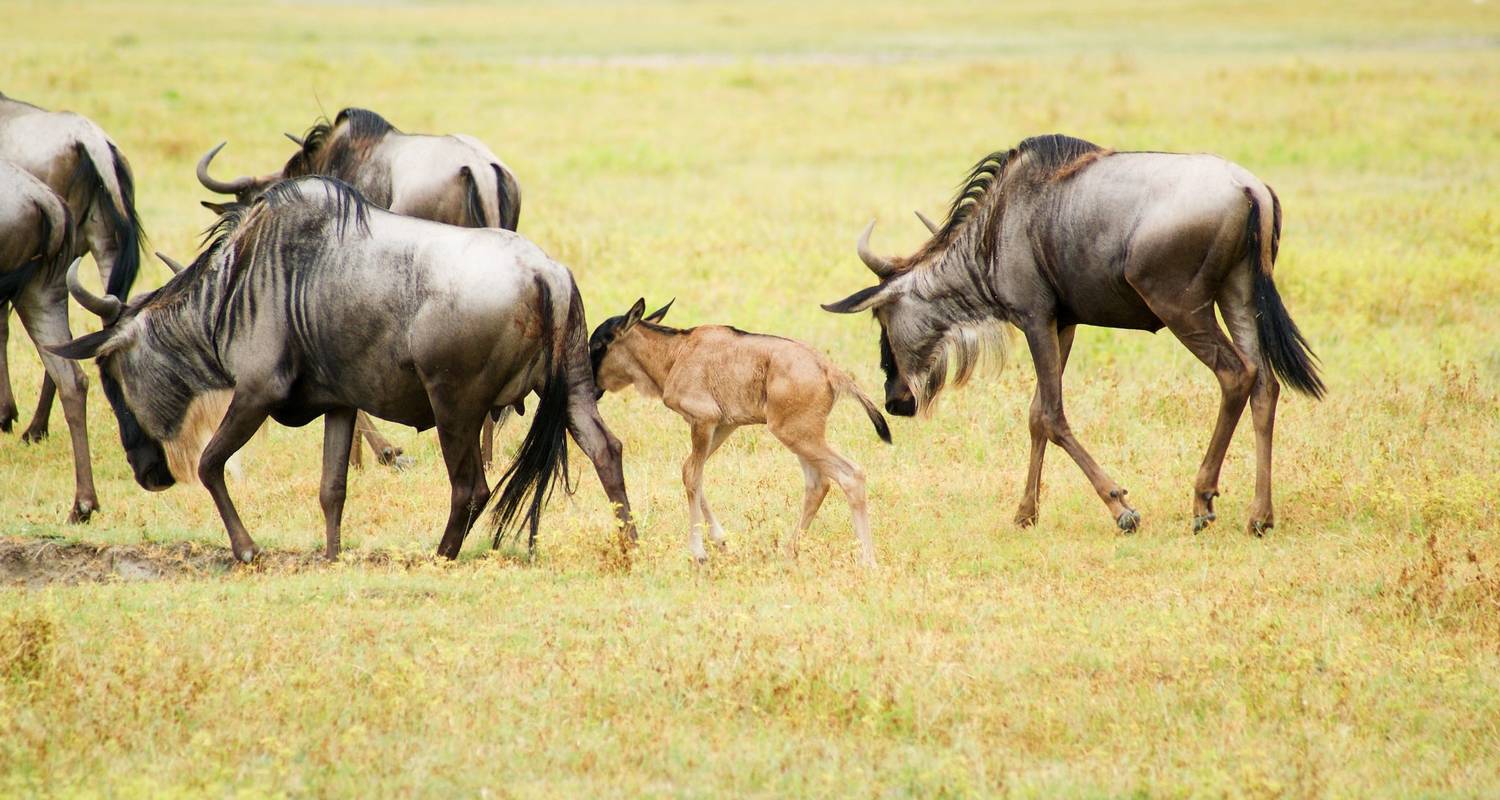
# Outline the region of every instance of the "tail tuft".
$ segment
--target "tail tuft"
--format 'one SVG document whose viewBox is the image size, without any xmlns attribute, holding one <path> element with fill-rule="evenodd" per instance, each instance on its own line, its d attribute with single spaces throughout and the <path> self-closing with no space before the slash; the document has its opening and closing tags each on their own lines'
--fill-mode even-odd
<svg viewBox="0 0 1500 800">
<path fill-rule="evenodd" d="M 850 396 L 860 403 L 873 425 L 878 437 L 887 444 L 893 443 L 892 436 L 886 419 L 874 402 L 869 398 L 852 378 L 840 372 L 835 376 L 834 387 L 837 394 Z"/>
<path fill-rule="evenodd" d="M 1254 289 L 1257 325 L 1263 358 L 1281 380 L 1294 390 L 1320 400 L 1325 393 L 1325 386 L 1318 374 L 1317 360 L 1306 339 L 1288 313 L 1270 275 L 1263 270 L 1254 270 Z"/>
</svg>

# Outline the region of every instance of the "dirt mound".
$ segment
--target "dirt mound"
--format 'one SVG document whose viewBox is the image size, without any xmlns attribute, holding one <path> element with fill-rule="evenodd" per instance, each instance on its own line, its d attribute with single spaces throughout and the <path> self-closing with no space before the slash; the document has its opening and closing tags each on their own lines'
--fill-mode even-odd
<svg viewBox="0 0 1500 800">
<path fill-rule="evenodd" d="M 324 568 L 329 564 L 317 553 L 263 552 L 252 567 L 238 567 L 228 547 L 213 547 L 191 542 L 163 544 L 110 545 L 71 541 L 22 537 L 0 537 L 0 586 L 35 588 L 46 585 L 199 578 L 226 574 L 235 569 L 282 573 Z M 431 559 L 413 554 L 398 554 L 377 551 L 365 553 L 345 553 L 341 560 L 373 565 Z"/>
</svg>

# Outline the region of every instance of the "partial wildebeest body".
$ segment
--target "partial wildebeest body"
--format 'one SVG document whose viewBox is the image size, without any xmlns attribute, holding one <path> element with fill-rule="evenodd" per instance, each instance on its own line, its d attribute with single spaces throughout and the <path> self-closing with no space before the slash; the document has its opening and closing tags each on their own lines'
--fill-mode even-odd
<svg viewBox="0 0 1500 800">
<path fill-rule="evenodd" d="M 401 132 L 374 111 L 348 107 L 337 114 L 333 122 L 314 125 L 302 139 L 291 138 L 301 146 L 280 172 L 219 182 L 208 174 L 208 166 L 224 144 L 218 145 L 200 160 L 197 171 L 200 182 L 211 191 L 235 195 L 238 204 L 250 203 L 278 181 L 299 176 L 320 175 L 337 178 L 355 187 L 368 201 L 395 213 L 463 227 L 494 227 L 516 231 L 521 205 L 520 187 L 511 170 L 485 145 L 471 136 L 410 134 Z M 392 463 L 401 451 L 382 438 L 361 414 L 359 426 L 381 463 Z M 484 427 L 483 459 L 487 465 L 492 457 L 493 423 L 487 421 Z M 227 207 L 205 202 L 210 208 L 220 212 Z"/>
<path fill-rule="evenodd" d="M 1121 529 L 1134 530 L 1140 517 L 1125 501 L 1126 491 L 1108 477 L 1072 434 L 1063 412 L 1061 378 L 1077 324 L 1154 331 L 1166 326 L 1217 375 L 1223 393 L 1219 415 L 1193 491 L 1194 530 L 1213 522 L 1220 470 L 1236 423 L 1249 399 L 1256 431 L 1257 481 L 1248 527 L 1258 535 L 1274 525 L 1271 485 L 1272 433 L 1280 379 L 1316 398 L 1324 392 L 1310 350 L 1283 305 L 1272 279 L 1280 232 L 1280 204 L 1269 187 L 1242 168 L 1215 156 L 1160 153 L 1115 153 L 1077 139 L 1057 135 L 1031 138 L 1012 150 L 990 154 L 974 168 L 944 223 L 924 246 L 908 258 L 884 259 L 868 251 L 868 227 L 858 243 L 861 257 L 882 282 L 825 308 L 842 314 L 872 309 L 880 325 L 888 411 L 908 416 L 928 406 L 946 383 L 950 351 L 958 361 L 956 383 L 967 380 L 980 350 L 981 334 L 1009 322 L 1024 333 L 1039 377 L 1030 417 L 1032 444 L 1026 488 L 1015 521 L 1024 526 L 1036 521 L 1043 452 L 1048 441 L 1063 448 L 1082 468 Z M 1227 337 L 1214 317 L 1216 305 L 1230 329 Z"/>
<path fill-rule="evenodd" d="M 608 319 L 591 334 L 590 347 L 599 393 L 635 386 L 643 395 L 659 398 L 691 425 L 692 451 L 681 469 L 690 509 L 690 553 L 699 564 L 707 560 L 700 526 L 707 526 L 713 543 L 723 548 L 725 533 L 710 509 L 703 488 L 703 466 L 734 430 L 745 425 L 764 424 L 800 460 L 806 484 L 801 519 L 783 547 L 794 558 L 798 540 L 818 511 L 832 481 L 838 484 L 850 503 L 863 564 L 874 567 L 875 561 L 866 505 L 864 471 L 829 447 L 825 438 L 827 417 L 840 396 L 854 397 L 863 406 L 881 439 L 891 442 L 885 418 L 851 378 L 808 345 L 786 338 L 748 333 L 724 326 L 702 326 L 683 331 L 658 324 L 671 304 L 646 317 L 641 299 L 626 314 Z"/>
<path fill-rule="evenodd" d="M 75 475 L 75 497 L 68 521 L 83 522 L 99 507 L 92 477 L 86 425 L 86 380 L 78 366 L 45 348 L 66 343 L 71 337 L 68 325 L 68 296 L 64 281 L 66 267 L 74 249 L 74 227 L 65 201 L 30 173 L 12 162 L 0 159 L 0 306 L 12 304 L 41 356 L 47 374 L 60 389 L 73 452 Z"/>
<path fill-rule="evenodd" d="M 133 178 L 128 164 L 112 140 L 92 121 L 71 112 L 50 112 L 0 93 L 0 159 L 7 159 L 33 175 L 66 202 L 76 231 L 69 258 L 93 253 L 103 285 L 111 296 L 126 297 L 138 272 L 141 231 L 134 205 Z M 9 308 L 0 301 L 0 431 L 10 431 L 17 414 L 6 358 Z M 38 441 L 46 436 L 55 389 L 50 371 L 44 379 L 36 411 L 21 440 Z"/>
<path fill-rule="evenodd" d="M 149 472 L 167 444 L 195 434 L 181 425 L 193 406 L 220 391 L 233 395 L 196 468 L 224 519 L 236 556 L 248 562 L 257 551 L 229 498 L 224 481 L 224 462 L 270 417 L 293 427 L 325 416 L 324 474 L 320 498 L 326 519 L 327 554 L 336 557 L 355 409 L 423 430 L 435 425 L 452 486 L 450 516 L 437 552 L 455 558 L 474 519 L 491 496 L 479 460 L 478 433 L 488 411 L 512 404 L 534 389 L 542 397 L 530 431 L 498 488 L 497 536 L 520 517 L 529 522 L 533 542 L 544 496 L 566 461 L 565 429 L 593 461 L 629 541 L 634 541 L 618 446 L 597 415 L 582 304 L 570 273 L 520 236 L 507 231 L 463 229 L 371 209 L 347 184 L 316 177 L 283 182 L 246 209 L 224 218 L 215 243 L 165 286 L 122 310 L 118 323 L 58 350 L 72 359 L 98 355 L 102 380 L 122 426 L 136 435 L 126 445 L 139 482 L 148 489 L 169 486 L 173 478 Z M 110 315 L 109 301 L 74 289 L 81 303 Z"/>
</svg>

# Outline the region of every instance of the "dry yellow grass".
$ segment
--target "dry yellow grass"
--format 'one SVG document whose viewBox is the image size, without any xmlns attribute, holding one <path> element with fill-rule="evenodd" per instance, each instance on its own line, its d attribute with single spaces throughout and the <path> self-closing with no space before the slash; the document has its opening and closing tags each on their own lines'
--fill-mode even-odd
<svg viewBox="0 0 1500 800">
<path fill-rule="evenodd" d="M 871 389 L 879 388 L 874 325 L 817 310 L 865 283 L 852 238 L 873 215 L 880 249 L 896 253 L 920 241 L 913 206 L 935 214 L 976 157 L 1031 134 L 1061 130 L 1119 149 L 1211 150 L 1238 161 L 1275 186 L 1287 210 L 1278 285 L 1326 365 L 1327 401 L 1287 400 L 1277 427 L 1278 528 L 1263 540 L 1241 532 L 1253 482 L 1247 423 L 1230 452 L 1216 527 L 1191 535 L 1189 491 L 1218 397 L 1210 374 L 1169 336 L 1083 330 L 1067 378 L 1069 415 L 1083 442 L 1129 489 L 1146 522 L 1138 536 L 1119 537 L 1076 468 L 1054 451 L 1047 466 L 1040 526 L 1022 531 L 1009 524 L 1024 476 L 1031 375 L 1025 359 L 945 400 L 935 420 L 895 423 L 896 447 L 881 446 L 852 405 L 836 411 L 830 439 L 867 469 L 881 571 L 858 571 L 846 507 L 832 496 L 793 565 L 776 555 L 802 489 L 794 460 L 762 432 L 738 435 L 709 467 L 707 489 L 730 534 L 730 551 L 701 572 L 688 565 L 679 465 L 688 450 L 685 427 L 653 400 L 610 396 L 603 413 L 626 444 L 627 481 L 642 520 L 643 546 L 628 572 L 607 556 L 608 513 L 591 474 L 575 498 L 554 497 L 535 560 L 488 552 L 477 534 L 458 564 L 432 562 L 448 491 L 434 436 L 385 427 L 418 461 L 408 474 L 369 469 L 351 479 L 344 564 L 309 570 L 301 558 L 169 580 L 0 589 L 0 795 L 554 795 L 1491 796 L 1500 792 L 1500 563 L 1495 476 L 1500 466 L 1500 138 L 1500 17 L 1490 4 L 1174 4 L 1047 10 L 980 4 L 877 4 L 257 5 L 10 3 L 0 35 L 5 93 L 96 118 L 132 159 L 151 244 L 182 258 L 207 222 L 191 162 L 226 136 L 224 171 L 268 169 L 319 111 L 364 104 L 406 129 L 475 133 L 517 170 L 526 193 L 521 229 L 576 272 L 592 320 L 676 295 L 676 323 L 724 322 L 816 342 Z M 103 513 L 84 529 L 62 526 L 72 482 L 61 414 L 41 447 L 0 436 L 0 530 L 27 546 L 51 535 L 122 547 L 224 547 L 221 523 L 201 488 L 148 496 L 133 485 L 97 390 L 89 411 Z M 320 431 L 271 430 L 231 488 L 255 537 L 272 551 L 309 554 L 322 545 L 316 494 Z M 35 399 L 40 365 L 14 336 L 9 349 L 23 406 Z"/>
</svg>

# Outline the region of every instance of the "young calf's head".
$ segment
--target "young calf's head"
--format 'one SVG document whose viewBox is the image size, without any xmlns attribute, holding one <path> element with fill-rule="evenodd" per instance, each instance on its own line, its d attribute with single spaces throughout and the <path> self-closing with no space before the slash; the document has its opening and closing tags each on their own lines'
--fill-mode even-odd
<svg viewBox="0 0 1500 800">
<path fill-rule="evenodd" d="M 645 315 L 645 302 L 642 297 L 624 314 L 611 317 L 596 327 L 590 338 L 590 352 L 595 382 L 601 398 L 606 391 L 619 391 L 634 384 L 641 373 L 641 367 L 626 345 L 641 322 L 653 324 L 658 323 L 664 318 L 673 301 L 649 315 Z"/>
</svg>

